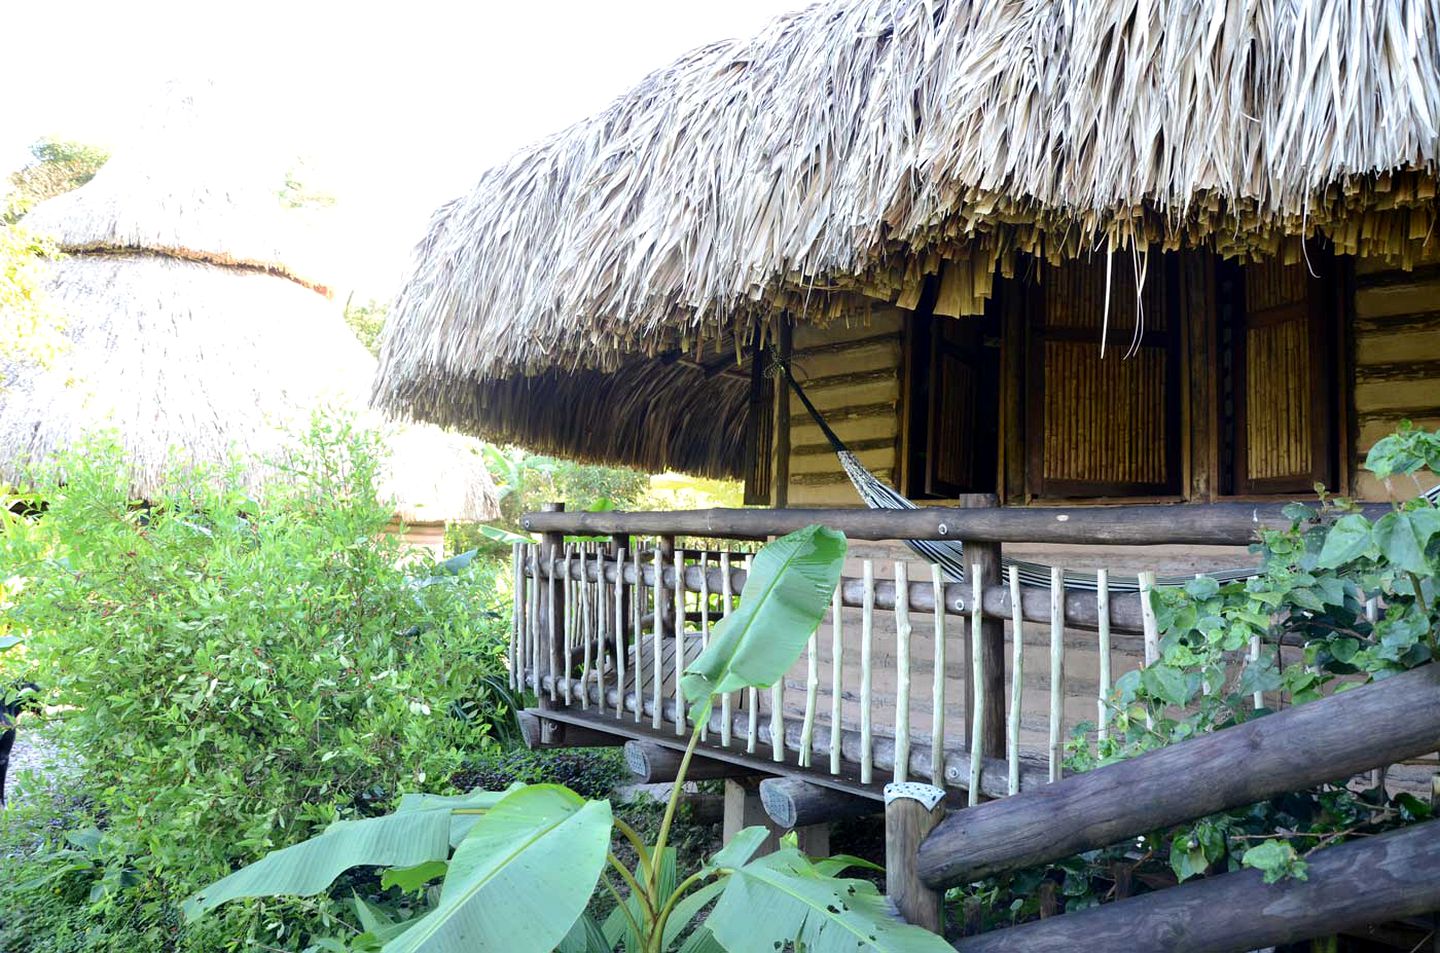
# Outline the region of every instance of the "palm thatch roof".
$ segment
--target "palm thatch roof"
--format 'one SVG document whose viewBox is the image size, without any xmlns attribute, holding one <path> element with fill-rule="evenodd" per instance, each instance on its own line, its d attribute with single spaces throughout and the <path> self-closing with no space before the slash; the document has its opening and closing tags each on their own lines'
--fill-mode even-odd
<svg viewBox="0 0 1440 953">
<path fill-rule="evenodd" d="M 1297 236 L 1327 234 L 1340 251 L 1409 261 L 1433 231 L 1440 118 L 1440 9 L 1431 0 L 1230 2 L 1094 0 L 833 0 L 778 20 L 756 38 L 707 46 L 656 73 L 599 113 L 484 173 L 472 191 L 437 210 L 393 314 L 375 399 L 391 411 L 591 458 L 719 474 L 736 473 L 733 397 L 716 394 L 715 438 L 677 449 L 649 421 L 681 422 L 675 388 L 612 410 L 598 405 L 623 385 L 591 386 L 597 372 L 640 381 L 661 354 L 736 354 L 738 342 L 782 311 L 818 323 L 856 312 L 859 298 L 914 306 L 926 276 L 939 276 L 939 314 L 978 314 L 997 274 L 1011 275 L 1020 252 L 1056 261 L 1108 248 L 1204 246 L 1229 254 L 1298 254 Z M 564 401 L 589 419 L 570 423 L 548 405 Z"/>
<path fill-rule="evenodd" d="M 206 157 L 225 151 L 223 143 L 202 147 L 184 135 L 185 124 L 136 153 L 118 155 L 85 186 L 41 204 L 23 221 L 27 230 L 51 233 L 66 254 L 46 267 L 45 302 L 65 323 L 66 346 L 51 361 L 0 368 L 0 480 L 20 480 L 26 468 L 100 430 L 116 432 L 131 466 L 131 493 L 146 498 L 159 486 L 177 451 L 196 464 L 222 465 L 239 458 L 253 487 L 278 476 L 267 464 L 318 409 L 364 412 L 376 362 L 345 325 L 339 307 L 287 262 L 292 234 L 274 191 L 238 175 L 239 188 L 215 188 L 198 181 L 215 173 Z M 391 452 L 381 489 L 397 500 L 399 518 L 408 521 L 479 520 L 498 516 L 498 495 L 473 441 L 428 426 L 406 425 L 386 434 Z"/>
</svg>

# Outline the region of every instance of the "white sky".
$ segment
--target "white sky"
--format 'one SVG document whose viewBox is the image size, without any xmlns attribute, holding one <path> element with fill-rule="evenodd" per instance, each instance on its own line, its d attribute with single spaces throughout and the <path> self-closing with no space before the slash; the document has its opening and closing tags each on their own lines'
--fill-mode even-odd
<svg viewBox="0 0 1440 953">
<path fill-rule="evenodd" d="M 483 169 L 505 159 L 511 152 L 599 109 L 650 71 L 707 42 L 758 32 L 771 17 L 804 6 L 807 0 L 557 0 L 474 0 L 468 3 L 413 0 L 386 3 L 253 0 L 240 4 L 138 0 L 71 0 L 65 4 L 0 2 L 0 33 L 6 50 L 0 60 L 0 175 L 25 162 L 27 145 L 43 135 L 122 147 L 127 133 L 168 80 L 212 80 L 224 87 L 240 86 L 261 107 L 274 145 L 307 159 L 312 184 L 340 196 L 348 282 L 362 295 L 388 296 L 396 288 L 410 248 L 434 206 L 467 189 Z"/>
</svg>

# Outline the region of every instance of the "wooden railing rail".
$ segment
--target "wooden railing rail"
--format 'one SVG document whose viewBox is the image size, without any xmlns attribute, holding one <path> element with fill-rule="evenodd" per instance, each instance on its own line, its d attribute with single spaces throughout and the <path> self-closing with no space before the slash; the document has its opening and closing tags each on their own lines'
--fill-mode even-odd
<svg viewBox="0 0 1440 953">
<path fill-rule="evenodd" d="M 652 512 L 561 512 L 525 514 L 521 526 L 533 532 L 599 536 L 623 534 L 748 539 L 781 535 L 818 523 L 843 532 L 850 538 L 868 540 L 962 540 L 979 543 L 1067 543 L 1091 545 L 1148 545 L 1171 544 L 1244 545 L 1254 540 L 1257 529 L 1289 525 L 1281 504 L 1226 502 L 1201 504 L 1094 506 L 1070 508 L 1047 506 L 979 508 L 925 507 L 912 510 L 831 509 L 716 509 Z M 1382 504 L 1369 504 L 1361 510 L 1376 518 L 1390 509 Z"/>
</svg>

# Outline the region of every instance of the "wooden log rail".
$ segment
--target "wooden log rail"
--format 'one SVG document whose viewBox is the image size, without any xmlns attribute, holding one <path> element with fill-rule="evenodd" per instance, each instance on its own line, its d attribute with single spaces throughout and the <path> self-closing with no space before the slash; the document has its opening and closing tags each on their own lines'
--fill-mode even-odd
<svg viewBox="0 0 1440 953">
<path fill-rule="evenodd" d="M 614 586 L 619 571 L 627 587 L 641 582 L 652 589 L 655 585 L 655 569 L 653 561 L 637 565 L 628 559 L 617 567 L 616 560 L 576 559 L 556 563 L 556 577 L 597 584 L 603 571 L 605 581 Z M 1100 596 L 1095 592 L 1066 590 L 1063 609 L 1065 627 L 1093 630 L 1100 626 Z M 1108 596 L 1110 631 L 1138 635 L 1145 630 L 1139 593 L 1115 593 Z M 681 576 L 681 588 L 688 593 L 720 593 L 727 573 L 717 567 L 705 568 L 689 563 Z M 1023 621 L 1051 623 L 1053 611 L 1051 589 L 1031 586 L 1020 586 Z M 985 586 L 982 607 L 986 619 L 1013 620 L 1012 588 L 1008 583 Z M 971 618 L 973 590 L 970 583 L 944 583 L 941 588 L 944 614 Z M 929 581 L 908 582 L 908 608 L 911 612 L 934 614 L 936 585 Z M 844 608 L 863 608 L 866 604 L 865 582 L 862 578 L 845 577 L 840 585 L 841 603 Z M 872 609 L 893 612 L 897 604 L 897 584 L 892 580 L 874 580 Z M 549 578 L 552 569 L 543 561 L 527 557 L 520 570 L 531 577 Z M 731 568 L 728 573 L 733 594 L 739 594 L 749 574 L 744 568 Z M 662 568 L 661 589 L 673 594 L 677 579 L 673 564 Z M 666 620 L 673 617 L 668 605 L 661 610 Z M 647 614 L 641 619 L 648 629 L 652 617 Z"/>
<path fill-rule="evenodd" d="M 958 540 L 995 543 L 1068 543 L 1094 545 L 1152 545 L 1156 544 L 1245 545 L 1254 540 L 1257 529 L 1289 526 L 1280 504 L 1226 502 L 1202 504 L 1154 504 L 1070 508 L 1045 506 L 980 508 L 924 507 L 911 510 L 829 509 L 716 509 L 658 512 L 558 512 L 525 514 L 521 521 L 523 528 L 535 532 L 593 536 L 622 534 L 744 539 L 759 539 L 786 534 L 816 523 L 844 532 L 850 538 L 868 540 Z M 1361 510 L 1375 519 L 1391 509 L 1385 504 L 1369 504 Z"/>
<path fill-rule="evenodd" d="M 1429 914 L 1440 907 L 1440 821 L 1433 821 L 1321 850 L 1310 857 L 1307 879 L 1263 884 L 1261 871 L 1249 870 L 1226 873 L 1136 897 L 961 940 L 955 945 L 963 953 L 1046 953 L 1058 950 L 1125 951 L 1129 953 L 1234 953 L 1271 948 L 1369 925 Z"/>
<path fill-rule="evenodd" d="M 933 887 L 957 885 L 1119 843 L 1137 835 L 1361 773 L 1440 749 L 1440 663 L 1146 753 L 1140 756 L 950 815 L 921 846 L 917 867 L 922 878 Z"/>
</svg>

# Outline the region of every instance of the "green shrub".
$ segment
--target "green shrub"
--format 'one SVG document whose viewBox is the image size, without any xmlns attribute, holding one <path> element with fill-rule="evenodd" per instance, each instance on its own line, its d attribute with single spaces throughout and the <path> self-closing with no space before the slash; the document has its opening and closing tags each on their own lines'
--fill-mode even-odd
<svg viewBox="0 0 1440 953">
<path fill-rule="evenodd" d="M 176 943 L 173 900 L 239 864 L 306 837 L 335 819 L 387 810 L 401 792 L 450 790 L 450 777 L 476 752 L 494 744 L 492 723 L 511 717 L 501 693 L 506 604 L 495 565 L 475 562 L 459 575 L 401 562 L 398 544 L 381 533 L 392 509 L 376 499 L 377 441 L 343 424 L 319 422 L 279 465 L 289 477 L 253 498 L 234 473 L 196 473 L 178 468 L 145 506 L 128 498 L 125 461 L 114 444 L 97 443 L 63 461 L 65 480 L 40 484 L 46 515 L 0 533 L 1 578 L 25 577 L 24 586 L 7 586 L 9 629 L 24 640 L 27 664 L 63 713 L 50 731 L 60 746 L 83 757 L 78 781 L 103 832 L 93 865 L 48 888 L 67 891 L 70 878 L 116 888 L 81 894 L 87 918 L 142 935 Z M 27 928 L 26 897 L 5 894 L 46 871 L 45 861 L 31 856 L 22 872 L 0 872 L 0 949 Z M 105 949 L 93 935 L 87 945 L 58 945 L 53 949 Z"/>
<path fill-rule="evenodd" d="M 586 799 L 605 799 L 611 797 L 616 787 L 630 776 L 619 748 L 601 749 L 563 749 L 552 751 L 531 751 L 522 749 L 499 752 L 487 752 L 476 758 L 451 780 L 459 790 L 504 790 L 514 783 L 533 784 L 563 784 Z"/>
</svg>

